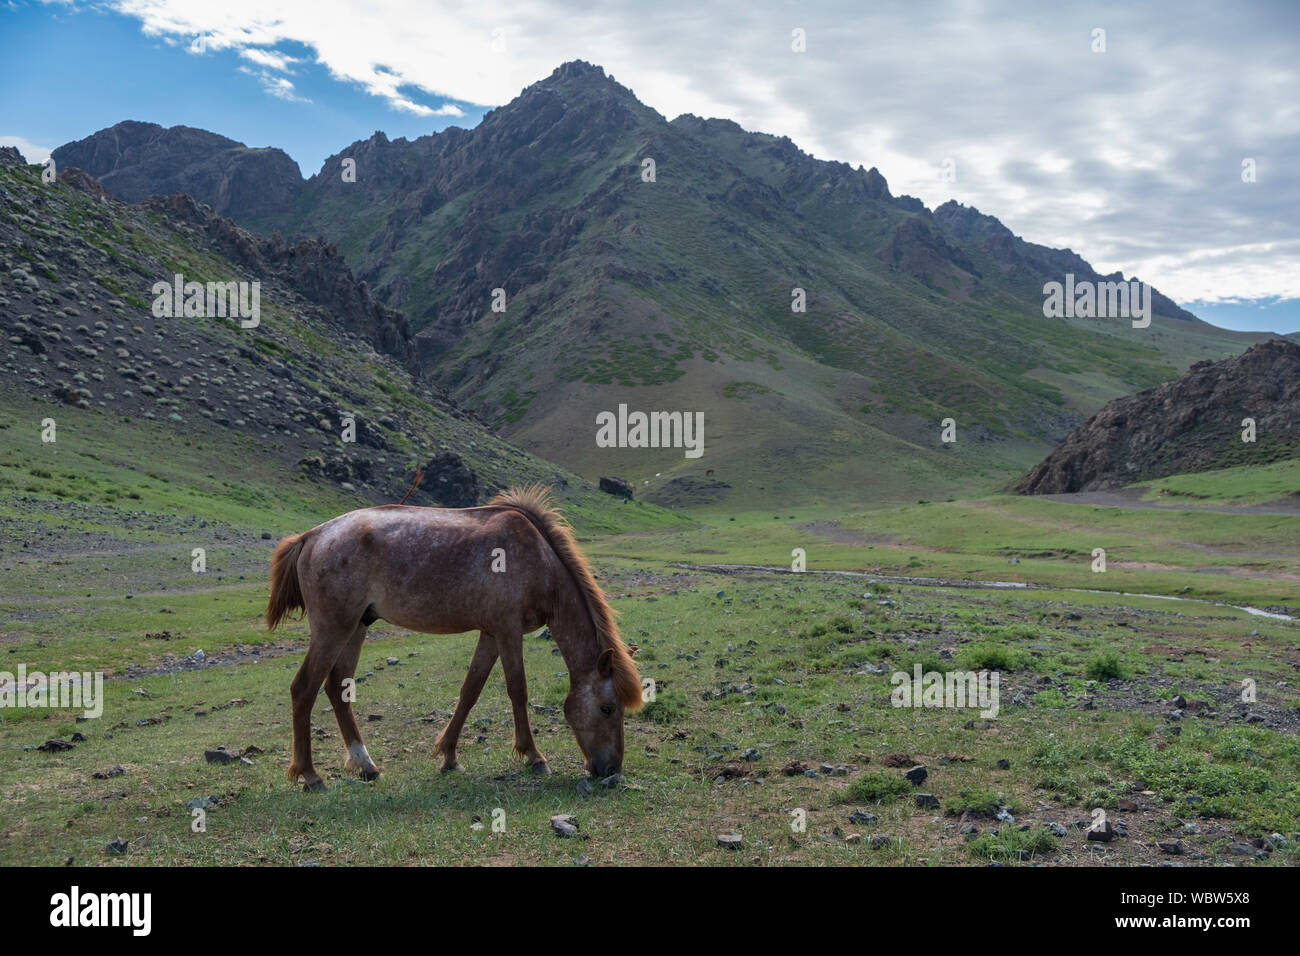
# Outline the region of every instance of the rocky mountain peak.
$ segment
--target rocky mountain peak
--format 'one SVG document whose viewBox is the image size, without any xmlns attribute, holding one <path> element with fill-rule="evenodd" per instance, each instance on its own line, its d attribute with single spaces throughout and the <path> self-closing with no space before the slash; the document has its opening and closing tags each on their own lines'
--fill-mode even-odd
<svg viewBox="0 0 1300 956">
<path fill-rule="evenodd" d="M 216 213 L 245 220 L 256 219 L 289 207 L 302 188 L 302 176 L 296 163 L 279 148 L 252 149 L 235 140 L 208 131 L 185 126 L 165 128 L 157 124 L 127 120 L 56 149 L 52 155 L 58 167 L 82 169 L 116 197 L 132 203 L 153 195 L 186 193 L 211 206 Z"/>
</svg>

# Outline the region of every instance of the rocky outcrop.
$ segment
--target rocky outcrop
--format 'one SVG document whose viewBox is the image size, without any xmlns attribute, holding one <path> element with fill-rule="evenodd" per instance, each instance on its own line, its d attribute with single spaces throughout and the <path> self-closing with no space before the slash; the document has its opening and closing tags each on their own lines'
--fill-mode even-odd
<svg viewBox="0 0 1300 956">
<path fill-rule="evenodd" d="M 418 491 L 441 506 L 455 508 L 474 507 L 487 498 L 487 492 L 473 471 L 459 455 L 448 451 L 434 456 L 424 465 L 424 479 Z"/>
<path fill-rule="evenodd" d="M 249 270 L 251 277 L 274 275 L 309 300 L 323 307 L 338 325 L 370 343 L 377 350 L 394 356 L 406 363 L 413 361 L 415 351 L 407 317 L 377 302 L 366 282 L 357 280 L 333 244 L 318 239 L 287 242 L 276 232 L 266 239 L 247 232 L 189 196 L 180 194 L 166 197 L 150 197 L 143 205 L 165 213 L 171 220 L 191 225 L 214 251 Z"/>
<path fill-rule="evenodd" d="M 632 485 L 624 479 L 616 477 L 600 477 L 599 482 L 599 487 L 601 491 L 626 499 L 632 499 L 634 494 Z"/>
<path fill-rule="evenodd" d="M 1052 494 L 1111 489 L 1140 481 L 1176 474 L 1300 457 L 1300 345 L 1281 338 L 1258 344 L 1236 358 L 1218 362 L 1205 361 L 1194 364 L 1182 378 L 1108 403 L 1090 420 L 1070 434 L 1051 455 L 1021 479 L 1014 490 L 1027 494 Z M 1244 419 L 1254 420 L 1255 442 L 1243 441 Z"/>
</svg>

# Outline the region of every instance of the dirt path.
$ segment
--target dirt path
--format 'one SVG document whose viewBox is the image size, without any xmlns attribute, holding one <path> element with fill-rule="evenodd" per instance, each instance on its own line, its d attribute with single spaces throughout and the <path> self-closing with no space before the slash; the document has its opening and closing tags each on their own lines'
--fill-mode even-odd
<svg viewBox="0 0 1300 956">
<path fill-rule="evenodd" d="M 759 573 L 824 575 L 859 578 L 874 582 L 932 588 L 960 588 L 1006 590 L 1042 590 L 1074 593 L 1107 594 L 1119 597 L 1138 597 L 1232 608 L 1248 614 L 1278 620 L 1295 620 L 1296 616 L 1247 606 L 1239 606 L 1202 599 L 1165 595 L 1052 586 L 1023 582 L 989 581 L 966 579 L 951 579 L 886 575 L 862 571 L 836 570 L 809 570 L 797 572 L 785 567 L 726 564 L 699 564 L 674 563 L 676 567 L 704 570 L 725 574 Z"/>
<path fill-rule="evenodd" d="M 1291 516 L 1300 515 L 1300 501 L 1281 499 L 1261 505 L 1199 505 L 1187 503 L 1165 503 L 1141 500 L 1147 489 L 1133 488 L 1119 490 L 1040 495 L 1034 497 L 1063 503 L 1107 507 L 1176 511 L 1187 510 L 1231 514 Z"/>
</svg>

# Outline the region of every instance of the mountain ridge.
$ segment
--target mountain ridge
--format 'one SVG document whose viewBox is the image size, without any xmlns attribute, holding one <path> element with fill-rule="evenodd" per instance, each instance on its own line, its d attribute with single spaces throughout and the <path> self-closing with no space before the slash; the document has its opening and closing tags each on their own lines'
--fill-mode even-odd
<svg viewBox="0 0 1300 956">
<path fill-rule="evenodd" d="M 1168 380 L 1198 359 L 1233 354 L 1262 336 L 1214 329 L 1154 292 L 1156 322 L 1141 336 L 1124 322 L 1043 318 L 1042 285 L 1072 270 L 1082 281 L 1108 281 L 1075 253 L 1029 244 L 986 213 L 948 201 L 932 211 L 912 197 L 894 197 L 879 170 L 814 159 L 786 137 L 745 131 L 732 121 L 682 115 L 669 122 L 596 66 L 579 61 L 562 65 L 475 125 L 396 141 L 378 132 L 332 155 L 285 206 L 242 221 L 259 233 L 325 237 L 383 304 L 409 317 L 419 370 L 516 442 L 587 476 L 629 473 L 643 493 L 707 467 L 657 450 L 597 449 L 585 423 L 622 401 L 645 407 L 702 409 L 711 423 L 710 464 L 748 500 L 831 494 L 845 482 L 869 498 L 907 494 L 918 482 L 941 492 L 1002 484 L 1025 469 L 1108 399 Z M 939 441 L 939 422 L 951 416 L 961 427 L 955 444 Z M 804 312 L 791 310 L 797 289 L 807 298 Z M 343 177 L 346 159 L 355 161 L 355 183 Z M 646 159 L 654 159 L 654 181 L 645 181 Z M 507 305 L 493 312 L 498 288 Z"/>
</svg>

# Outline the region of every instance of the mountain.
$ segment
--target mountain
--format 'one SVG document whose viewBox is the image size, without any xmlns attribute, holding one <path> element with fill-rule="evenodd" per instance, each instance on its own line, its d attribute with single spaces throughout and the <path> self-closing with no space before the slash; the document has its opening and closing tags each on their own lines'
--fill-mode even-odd
<svg viewBox="0 0 1300 956">
<path fill-rule="evenodd" d="M 190 496 L 230 475 L 224 501 L 246 502 L 238 476 L 263 472 L 301 496 L 304 481 L 331 490 L 354 505 L 399 501 L 418 465 L 427 472 L 413 503 L 466 506 L 484 502 L 494 491 L 515 483 L 545 481 L 598 525 L 674 523 L 673 516 L 641 504 L 630 508 L 576 476 L 509 444 L 435 385 L 415 381 L 407 367 L 414 350 L 406 317 L 378 303 L 327 242 L 253 236 L 186 195 L 150 198 L 135 204 L 121 203 L 81 170 L 65 167 L 51 185 L 13 149 L 0 150 L 0 254 L 10 266 L 0 277 L 0 324 L 8 345 L 0 357 L 0 405 L 5 423 L 52 420 L 59 430 L 46 455 L 51 460 L 77 433 L 113 433 L 112 451 L 124 469 L 141 467 L 136 445 L 204 448 L 206 474 L 188 476 Z M 240 316 L 186 315 L 184 308 L 159 307 L 178 275 L 200 284 L 248 283 Z M 67 459 L 60 477 L 82 484 Z M 166 452 L 147 465 L 164 469 Z M 63 493 L 85 500 L 85 487 Z"/>
<path fill-rule="evenodd" d="M 1021 480 L 1015 490 L 1027 494 L 1050 494 L 1112 489 L 1139 481 L 1242 465 L 1260 465 L 1283 459 L 1300 458 L 1300 345 L 1284 339 L 1276 339 L 1254 346 L 1239 357 L 1220 362 L 1200 361 L 1178 380 L 1110 402 Z M 1253 420 L 1253 441 L 1243 440 L 1248 419 Z"/>
<path fill-rule="evenodd" d="M 279 148 L 254 149 L 215 133 L 183 126 L 165 128 L 153 123 L 126 121 L 54 150 L 52 156 L 57 169 L 80 167 L 112 194 L 129 203 L 154 195 L 188 194 L 211 207 L 219 215 L 245 220 L 282 211 L 291 205 L 301 188 L 301 175 L 297 164 Z"/>
<path fill-rule="evenodd" d="M 513 441 L 586 476 L 621 475 L 650 499 L 676 500 L 686 478 L 696 503 L 868 502 L 996 487 L 1032 465 L 1106 400 L 1169 380 L 1197 360 L 1232 355 L 1267 336 L 1223 331 L 1203 323 L 1156 292 L 1151 327 L 1136 330 L 1127 319 L 1045 318 L 1043 285 L 1054 280 L 1108 281 L 1074 253 L 1026 243 L 987 214 L 950 202 L 932 211 L 912 197 L 893 195 L 880 171 L 814 159 L 786 138 L 746 131 L 733 122 L 685 115 L 669 122 L 595 65 L 567 63 L 468 130 L 453 128 L 409 141 L 376 134 L 334 155 L 308 181 L 283 184 L 292 204 L 239 220 L 251 230 L 327 238 L 381 302 L 408 315 L 420 376 L 439 385 Z M 694 459 L 676 448 L 606 448 L 596 442 L 596 418 L 625 404 L 629 410 L 703 412 L 705 453 Z M 956 442 L 941 441 L 941 420 L 955 420 Z"/>
</svg>

